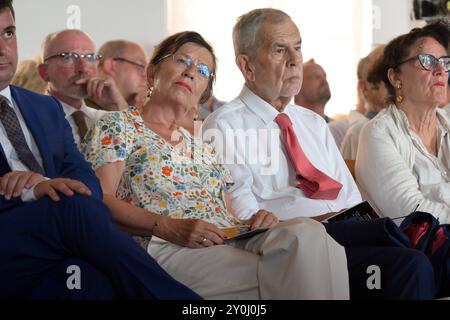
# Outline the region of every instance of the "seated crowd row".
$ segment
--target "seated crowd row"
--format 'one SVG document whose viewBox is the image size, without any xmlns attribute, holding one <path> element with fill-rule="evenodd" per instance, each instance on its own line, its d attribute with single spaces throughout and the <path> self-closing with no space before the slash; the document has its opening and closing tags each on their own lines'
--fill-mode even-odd
<svg viewBox="0 0 450 320">
<path fill-rule="evenodd" d="M 50 34 L 44 41 L 38 73 L 47 83 L 47 97 L 10 85 L 18 61 L 12 0 L 0 2 L 1 51 L 8 66 L 0 69 L 1 99 L 0 121 L 2 156 L 0 160 L 0 281 L 5 289 L 0 292 L 2 298 L 143 299 L 430 299 L 450 295 L 450 275 L 446 269 L 448 254 L 439 254 L 446 242 L 433 243 L 433 252 L 418 247 L 411 235 L 388 218 L 360 221 L 324 223 L 327 218 L 362 201 L 361 194 L 323 117 L 290 101 L 305 89 L 303 71 L 315 62 L 303 63 L 300 30 L 284 11 L 266 8 L 253 10 L 239 17 L 232 31 L 237 65 L 246 82 L 237 98 L 214 111 L 202 124 L 202 138 L 194 135 L 194 121 L 201 105 L 210 101 L 206 110 L 217 109 L 211 101 L 217 65 L 213 47 L 199 34 L 190 30 L 171 35 L 156 46 L 149 62 L 142 47 L 129 42 L 114 42 L 96 52 L 93 41 L 81 30 L 65 30 Z M 449 25 L 442 20 L 393 39 L 379 54 L 370 73 L 374 84 L 384 83 L 392 104 L 362 128 L 355 173 L 360 186 L 387 218 L 411 213 L 416 202 L 442 225 L 450 221 L 450 202 L 447 176 L 450 141 L 446 114 L 437 109 L 446 101 L 450 64 L 448 56 Z M 242 225 L 269 230 L 245 239 L 229 240 L 226 229 Z M 83 271 L 82 286 L 77 291 L 66 288 L 66 267 L 77 264 Z M 368 285 L 369 268 L 376 265 L 381 272 L 380 284 Z M 128 81 L 117 80 L 126 73 Z"/>
</svg>

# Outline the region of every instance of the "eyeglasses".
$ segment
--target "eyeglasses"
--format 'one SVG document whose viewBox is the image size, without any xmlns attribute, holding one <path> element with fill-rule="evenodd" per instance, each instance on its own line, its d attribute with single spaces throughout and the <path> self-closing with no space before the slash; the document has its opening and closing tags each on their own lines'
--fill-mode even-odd
<svg viewBox="0 0 450 320">
<path fill-rule="evenodd" d="M 101 59 L 103 57 L 99 54 L 93 53 L 81 54 L 73 52 L 61 52 L 63 53 L 56 54 L 48 57 L 44 59 L 44 63 L 51 59 L 57 58 L 61 58 L 64 63 L 72 65 L 74 64 L 82 58 L 87 62 L 90 63 L 94 63 Z"/>
<path fill-rule="evenodd" d="M 400 65 L 413 60 L 418 59 L 420 63 L 423 68 L 424 69 L 428 71 L 433 71 L 437 67 L 438 63 L 442 66 L 445 72 L 449 72 L 450 68 L 450 56 L 443 56 L 439 58 L 437 58 L 430 54 L 419 54 L 419 55 L 408 59 L 396 65 L 395 68 L 399 67 Z"/>
<path fill-rule="evenodd" d="M 186 69 L 190 69 L 193 65 L 197 67 L 197 71 L 203 79 L 209 80 L 213 77 L 213 73 L 212 73 L 207 65 L 203 63 L 194 62 L 193 58 L 187 55 L 181 54 L 176 54 L 172 55 L 169 55 L 165 57 L 164 57 L 160 60 L 163 60 L 171 56 L 175 64 Z"/>
<path fill-rule="evenodd" d="M 146 66 L 143 64 L 141 64 L 137 62 L 132 61 L 122 57 L 113 57 L 115 58 L 111 58 L 115 61 L 120 61 L 128 63 L 138 67 L 142 69 L 145 69 Z"/>
</svg>

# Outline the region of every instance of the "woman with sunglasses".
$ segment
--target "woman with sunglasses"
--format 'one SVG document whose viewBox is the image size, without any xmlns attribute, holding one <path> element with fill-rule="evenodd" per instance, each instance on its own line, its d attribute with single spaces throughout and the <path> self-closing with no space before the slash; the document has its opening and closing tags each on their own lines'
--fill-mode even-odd
<svg viewBox="0 0 450 320">
<path fill-rule="evenodd" d="M 450 32 L 448 22 L 438 21 L 419 29 L 415 29 L 394 39 L 386 46 L 383 57 L 374 68 L 373 75 L 385 83 L 388 89 L 391 105 L 365 126 L 361 134 L 356 163 L 356 177 L 360 187 L 366 192 L 368 197 L 384 215 L 394 218 L 404 216 L 416 210 L 428 212 L 437 218 L 441 224 L 450 223 L 450 121 L 445 111 L 439 108 L 446 102 L 450 60 L 448 51 Z"/>
<path fill-rule="evenodd" d="M 169 274 L 207 299 L 349 299 L 348 278 L 345 250 L 330 237 L 320 223 L 304 217 L 281 222 L 270 212 L 263 210 L 257 211 L 249 221 L 240 221 L 228 211 L 230 201 L 227 190 L 232 183 L 230 173 L 220 164 L 213 148 L 192 137 L 184 126 L 193 122 L 193 110 L 211 96 L 216 67 L 216 60 L 212 47 L 196 32 L 181 32 L 167 38 L 156 47 L 147 70 L 147 79 L 150 89 L 148 101 L 139 111 L 133 108 L 120 112 L 110 113 L 99 121 L 86 137 L 83 154 L 91 164 L 100 180 L 106 205 L 110 208 L 117 223 L 140 240 L 147 250 Z M 271 229 L 247 239 L 227 241 L 226 228 L 246 224 L 252 229 L 266 227 Z"/>
</svg>

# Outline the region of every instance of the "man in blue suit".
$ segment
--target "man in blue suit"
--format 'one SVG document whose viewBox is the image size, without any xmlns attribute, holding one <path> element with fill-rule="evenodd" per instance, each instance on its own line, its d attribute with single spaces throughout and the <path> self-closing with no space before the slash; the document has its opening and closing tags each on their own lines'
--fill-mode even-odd
<svg viewBox="0 0 450 320">
<path fill-rule="evenodd" d="M 55 98 L 38 95 L 29 91 L 9 85 L 17 67 L 17 49 L 14 11 L 11 0 L 0 0 L 0 202 L 0 298 L 6 299 L 27 298 L 47 298 L 104 299 L 114 298 L 143 299 L 199 299 L 196 294 L 170 277 L 134 240 L 115 226 L 106 207 L 102 204 L 102 194 L 98 180 L 75 146 L 70 127 L 64 116 L 60 103 Z"/>
</svg>

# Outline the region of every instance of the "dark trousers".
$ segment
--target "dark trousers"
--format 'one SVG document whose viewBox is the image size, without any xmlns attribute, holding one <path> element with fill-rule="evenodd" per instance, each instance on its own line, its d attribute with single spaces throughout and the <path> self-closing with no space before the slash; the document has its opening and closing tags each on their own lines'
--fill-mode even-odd
<svg viewBox="0 0 450 320">
<path fill-rule="evenodd" d="M 409 241 L 392 221 L 379 219 L 379 221 L 374 220 L 361 222 L 337 222 L 325 224 L 327 231 L 335 240 L 346 248 L 350 287 L 350 299 L 434 299 L 436 295 L 436 289 L 433 268 L 428 257 L 420 251 L 409 248 Z M 377 276 L 376 272 L 380 277 L 380 287 L 374 287 L 371 276 Z M 378 268 L 379 272 L 375 270 L 371 266 Z"/>
<path fill-rule="evenodd" d="M 46 197 L 37 201 L 30 202 L 0 214 L 0 299 L 39 298 L 109 299 L 114 298 L 137 299 L 200 299 L 198 295 L 172 278 L 129 236 L 117 227 L 113 222 L 109 211 L 102 202 L 91 197 L 76 195 L 70 197 L 61 196 L 61 201 L 55 203 Z M 73 272 L 67 273 L 67 268 L 72 265 L 78 266 L 82 289 L 69 289 L 66 283 Z"/>
</svg>

